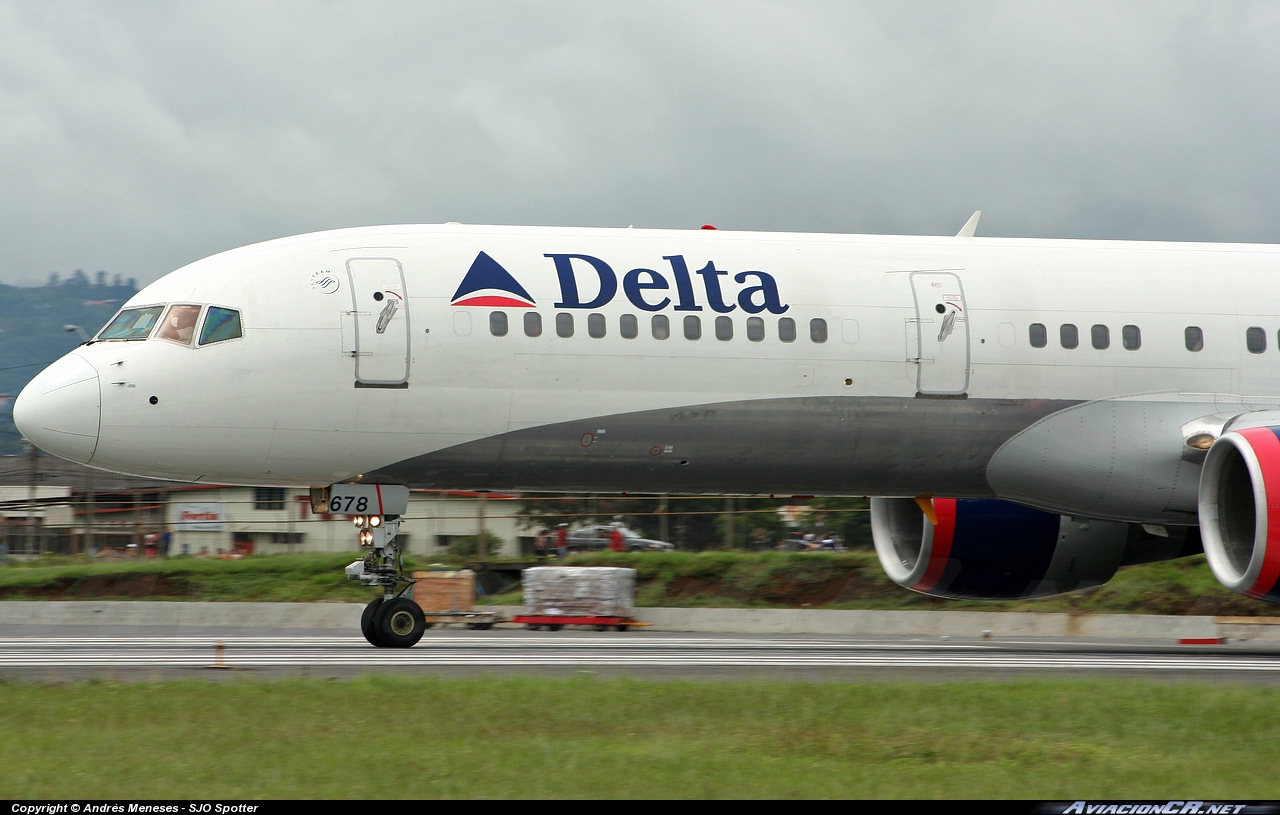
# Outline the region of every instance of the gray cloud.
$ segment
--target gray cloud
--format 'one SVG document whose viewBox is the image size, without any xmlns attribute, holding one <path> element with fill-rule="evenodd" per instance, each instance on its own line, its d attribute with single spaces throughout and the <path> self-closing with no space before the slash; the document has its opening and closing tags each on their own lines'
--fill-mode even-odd
<svg viewBox="0 0 1280 815">
<path fill-rule="evenodd" d="M 692 227 L 708 221 L 724 228 L 946 234 L 982 207 L 982 234 L 1111 238 L 1280 241 L 1280 103 L 1280 5 L 1263 2 L 1042 3 L 950 2 L 820 3 L 779 2 L 601 4 L 594 2 L 36 3 L 0 2 L 0 281 L 39 282 L 51 271 L 107 269 L 147 281 L 198 257 L 253 241 L 306 231 L 360 224 L 439 221 Z"/>
</svg>

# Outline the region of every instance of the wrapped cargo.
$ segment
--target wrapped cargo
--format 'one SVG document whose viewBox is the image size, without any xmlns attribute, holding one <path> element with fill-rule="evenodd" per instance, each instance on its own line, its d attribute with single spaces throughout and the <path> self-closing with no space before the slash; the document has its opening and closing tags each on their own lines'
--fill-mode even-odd
<svg viewBox="0 0 1280 815">
<path fill-rule="evenodd" d="M 410 576 L 418 582 L 414 585 L 413 599 L 424 612 L 441 611 L 472 611 L 475 592 L 475 573 L 469 569 L 458 571 L 415 571 Z"/>
<path fill-rule="evenodd" d="M 606 567 L 537 567 L 524 570 L 522 578 L 524 602 L 527 614 L 563 617 L 630 617 L 633 613 L 635 577 L 635 569 Z"/>
</svg>

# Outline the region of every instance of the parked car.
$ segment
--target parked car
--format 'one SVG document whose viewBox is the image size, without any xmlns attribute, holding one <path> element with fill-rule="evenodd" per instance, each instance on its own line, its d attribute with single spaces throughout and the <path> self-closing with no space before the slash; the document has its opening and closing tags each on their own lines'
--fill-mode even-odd
<svg viewBox="0 0 1280 815">
<path fill-rule="evenodd" d="M 615 529 L 619 530 L 623 537 L 623 544 L 628 552 L 661 551 L 673 551 L 676 547 L 668 542 L 645 539 L 635 532 L 623 526 L 607 524 L 587 526 L 570 532 L 567 542 L 571 552 L 601 551 L 609 549 L 610 539 Z"/>
</svg>

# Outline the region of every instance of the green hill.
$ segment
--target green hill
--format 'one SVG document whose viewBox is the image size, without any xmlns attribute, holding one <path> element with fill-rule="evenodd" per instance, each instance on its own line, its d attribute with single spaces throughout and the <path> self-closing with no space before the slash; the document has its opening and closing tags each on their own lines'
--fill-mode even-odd
<svg viewBox="0 0 1280 815">
<path fill-rule="evenodd" d="M 78 270 L 64 281 L 54 274 L 46 285 L 37 287 L 20 287 L 0 285 L 0 454 L 22 453 L 20 437 L 12 422 L 11 411 L 13 397 L 49 362 L 65 354 L 81 342 L 79 334 L 64 330 L 67 325 L 78 325 L 91 335 L 104 325 L 123 303 L 137 291 L 134 279 L 124 280 L 118 275 L 108 282 L 106 272 L 97 272 L 91 280 L 84 272 Z"/>
</svg>

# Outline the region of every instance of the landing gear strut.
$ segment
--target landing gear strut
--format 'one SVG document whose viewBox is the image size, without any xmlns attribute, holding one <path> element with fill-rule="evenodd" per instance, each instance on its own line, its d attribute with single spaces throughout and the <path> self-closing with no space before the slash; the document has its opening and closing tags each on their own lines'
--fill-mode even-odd
<svg viewBox="0 0 1280 815">
<path fill-rule="evenodd" d="M 415 581 L 404 575 L 403 553 L 396 541 L 400 520 L 399 516 L 374 516 L 356 516 L 355 523 L 359 530 L 360 544 L 367 552 L 364 557 L 345 567 L 348 580 L 357 580 L 363 585 L 380 587 L 384 595 L 369 603 L 362 613 L 361 630 L 367 641 L 378 647 L 409 648 L 420 640 L 427 627 L 422 609 L 411 599 Z"/>
</svg>

